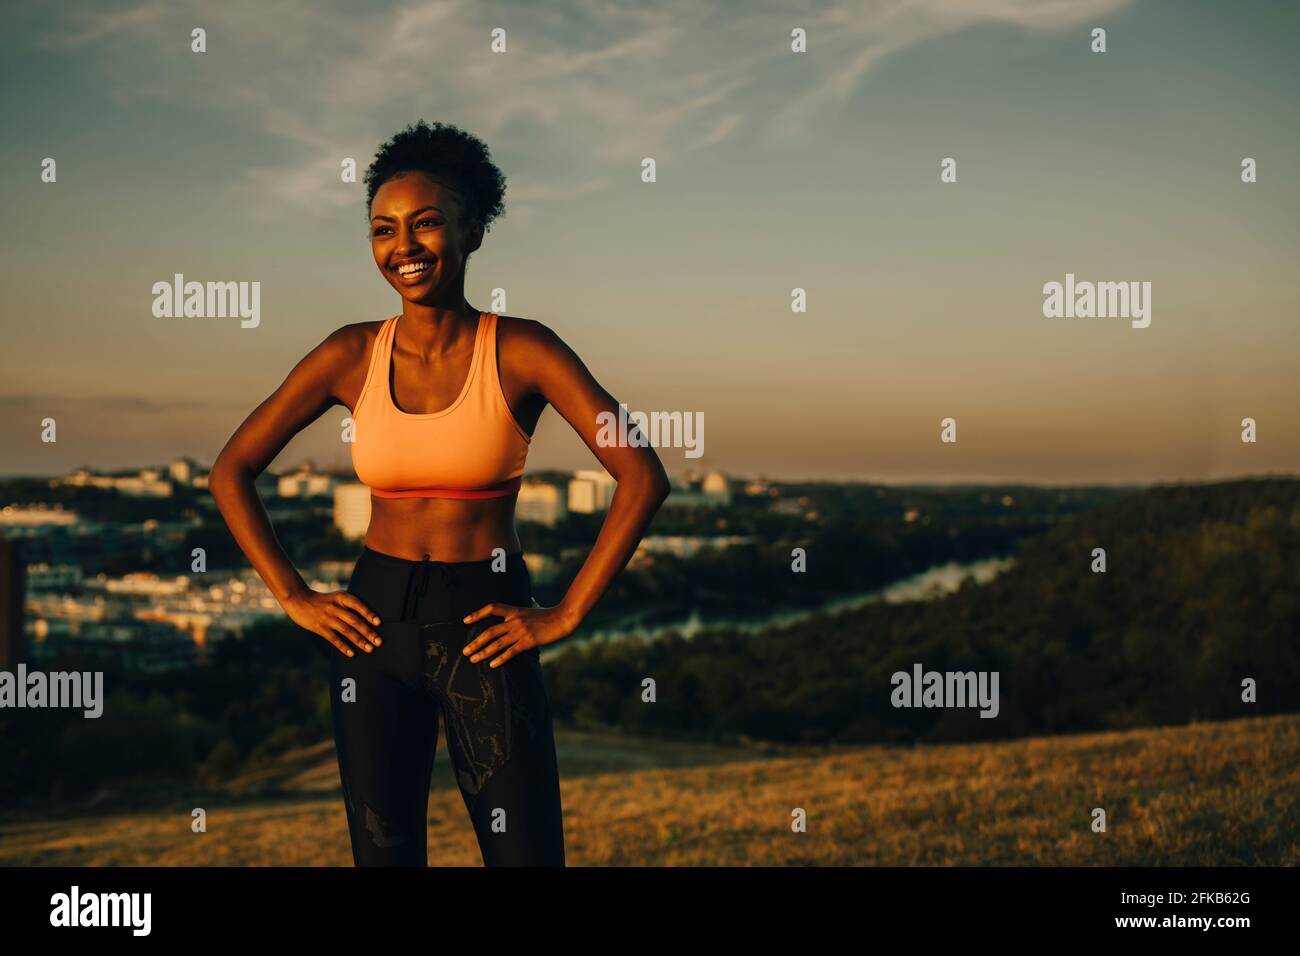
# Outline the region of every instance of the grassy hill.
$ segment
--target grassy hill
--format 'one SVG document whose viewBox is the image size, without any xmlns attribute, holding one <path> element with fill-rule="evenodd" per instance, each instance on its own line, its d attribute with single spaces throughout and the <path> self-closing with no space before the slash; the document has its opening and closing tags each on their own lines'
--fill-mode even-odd
<svg viewBox="0 0 1300 956">
<path fill-rule="evenodd" d="M 922 747 L 717 747 L 557 729 L 569 865 L 1300 865 L 1300 714 L 1140 730 Z M 331 743 L 289 752 L 272 765 L 168 811 L 0 824 L 0 865 L 352 865 Z M 429 816 L 429 859 L 432 865 L 482 865 L 464 809 L 451 777 L 443 739 L 440 744 Z M 196 803 L 208 812 L 208 833 L 190 833 L 190 811 Z M 1107 809 L 1108 833 L 1094 833 L 1089 827 L 1094 806 Z M 807 833 L 791 833 L 791 810 L 807 810 Z"/>
</svg>

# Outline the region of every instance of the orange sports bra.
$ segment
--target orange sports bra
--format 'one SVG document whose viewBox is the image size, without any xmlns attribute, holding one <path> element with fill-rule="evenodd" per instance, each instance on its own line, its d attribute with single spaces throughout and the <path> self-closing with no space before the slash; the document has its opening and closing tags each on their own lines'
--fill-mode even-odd
<svg viewBox="0 0 1300 956">
<path fill-rule="evenodd" d="M 445 409 L 427 414 L 406 413 L 395 406 L 390 385 L 390 369 L 395 330 L 401 314 L 384 321 L 374 341 L 366 380 L 353 412 L 354 432 L 351 455 L 356 476 L 378 497 L 490 498 L 508 495 L 519 488 L 531 439 L 515 420 L 501 389 L 497 361 L 497 314 L 481 312 L 469 373 L 458 397 Z"/>
</svg>

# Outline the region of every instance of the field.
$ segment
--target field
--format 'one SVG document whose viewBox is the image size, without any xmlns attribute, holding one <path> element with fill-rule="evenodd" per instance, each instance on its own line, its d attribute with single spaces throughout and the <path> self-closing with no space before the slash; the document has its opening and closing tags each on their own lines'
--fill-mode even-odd
<svg viewBox="0 0 1300 956">
<path fill-rule="evenodd" d="M 569 864 L 590 866 L 831 865 L 1297 865 L 1300 857 L 1300 714 L 1134 731 L 916 748 L 864 747 L 808 750 L 706 747 L 557 729 Z M 12 820 L 0 825 L 0 865 L 352 865 L 331 743 L 286 755 L 278 764 L 171 810 L 47 820 Z M 464 808 L 452 780 L 442 739 L 429 811 L 429 860 L 432 865 L 482 865 Z M 191 833 L 191 812 L 196 804 L 207 811 L 207 833 Z M 807 811 L 807 832 L 791 832 L 794 808 Z M 1092 832 L 1092 811 L 1105 808 L 1107 832 Z"/>
</svg>

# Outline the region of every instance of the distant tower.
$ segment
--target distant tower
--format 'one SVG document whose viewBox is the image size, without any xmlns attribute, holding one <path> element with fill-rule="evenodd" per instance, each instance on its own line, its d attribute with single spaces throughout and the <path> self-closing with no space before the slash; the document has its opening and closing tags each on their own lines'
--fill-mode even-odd
<svg viewBox="0 0 1300 956">
<path fill-rule="evenodd" d="M 22 544 L 20 540 L 0 537 L 0 667 L 13 668 L 23 659 L 23 622 L 25 598 L 25 562 L 22 556 Z"/>
<path fill-rule="evenodd" d="M 194 475 L 193 460 L 182 456 L 172 460 L 168 467 L 168 471 L 172 481 L 178 484 L 187 486 L 192 484 Z"/>
<path fill-rule="evenodd" d="M 548 481 L 534 480 L 524 480 L 518 494 L 516 514 L 519 520 L 537 522 L 551 527 L 568 516 L 567 489 Z"/>
<path fill-rule="evenodd" d="M 346 539 L 364 539 L 369 526 L 371 515 L 370 488 L 361 482 L 345 482 L 337 484 L 334 488 L 333 521 L 335 526 Z"/>
<path fill-rule="evenodd" d="M 602 469 L 582 469 L 574 472 L 568 486 L 568 511 L 586 514 L 591 514 L 607 510 L 612 500 L 617 483 L 608 472 Z"/>
</svg>

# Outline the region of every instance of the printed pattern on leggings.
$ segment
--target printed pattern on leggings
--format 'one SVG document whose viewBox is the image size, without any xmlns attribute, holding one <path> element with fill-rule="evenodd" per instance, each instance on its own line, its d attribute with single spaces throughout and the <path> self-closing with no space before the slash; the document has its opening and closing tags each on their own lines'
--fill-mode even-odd
<svg viewBox="0 0 1300 956">
<path fill-rule="evenodd" d="M 495 669 L 483 662 L 473 663 L 461 653 L 461 648 L 452 646 L 441 640 L 424 640 L 426 663 L 424 676 L 426 689 L 442 702 L 448 743 L 460 785 L 468 794 L 477 795 L 491 776 L 509 761 L 513 752 L 512 742 L 516 734 L 523 732 L 531 739 L 537 731 L 537 716 L 531 712 L 526 695 L 511 692 L 513 677 L 512 666 L 529 666 L 533 661 L 519 656 Z"/>
</svg>

